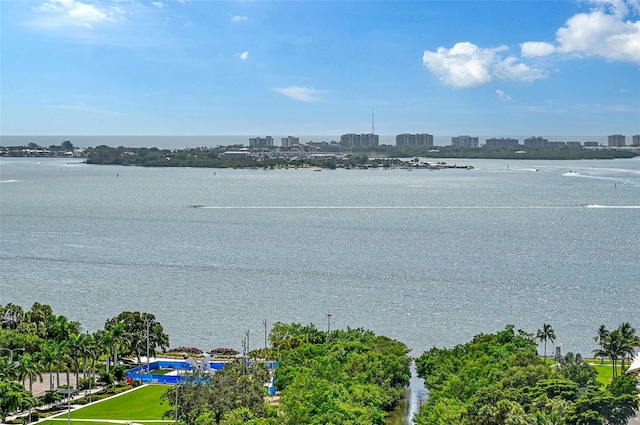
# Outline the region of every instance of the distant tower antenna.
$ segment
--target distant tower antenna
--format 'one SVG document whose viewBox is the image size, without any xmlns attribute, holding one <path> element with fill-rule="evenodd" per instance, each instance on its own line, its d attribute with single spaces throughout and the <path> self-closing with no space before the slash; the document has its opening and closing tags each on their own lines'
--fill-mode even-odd
<svg viewBox="0 0 640 425">
<path fill-rule="evenodd" d="M 372 107 L 372 131 L 371 133 L 372 135 L 375 134 L 375 130 L 374 117 L 374 110 Z"/>
</svg>

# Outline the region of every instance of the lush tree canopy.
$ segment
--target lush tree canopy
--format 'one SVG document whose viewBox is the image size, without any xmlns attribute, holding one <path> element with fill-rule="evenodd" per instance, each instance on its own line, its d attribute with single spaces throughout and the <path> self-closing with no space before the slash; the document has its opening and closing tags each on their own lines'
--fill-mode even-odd
<svg viewBox="0 0 640 425">
<path fill-rule="evenodd" d="M 628 382 L 619 381 L 604 389 L 600 388 L 595 379 L 595 370 L 578 356 L 571 354 L 566 356 L 557 368 L 550 368 L 544 360 L 538 357 L 533 336 L 522 331 L 515 332 L 513 326 L 509 325 L 502 331 L 494 335 L 477 335 L 471 342 L 448 349 L 433 348 L 416 359 L 418 374 L 423 377 L 431 396 L 415 417 L 417 425 L 450 424 L 484 424 L 488 425 L 519 424 L 624 424 L 638 405 L 637 393 L 633 393 Z"/>
</svg>

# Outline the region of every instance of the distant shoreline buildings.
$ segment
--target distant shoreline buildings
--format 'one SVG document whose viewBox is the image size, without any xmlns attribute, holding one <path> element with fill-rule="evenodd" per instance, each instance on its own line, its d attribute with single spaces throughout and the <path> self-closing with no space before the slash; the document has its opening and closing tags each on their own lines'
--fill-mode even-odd
<svg viewBox="0 0 640 425">
<path fill-rule="evenodd" d="M 540 136 L 526 137 L 521 145 L 519 139 L 508 137 L 492 137 L 485 139 L 484 145 L 480 143 L 480 138 L 476 136 L 460 135 L 452 137 L 450 146 L 473 149 L 482 147 L 493 148 L 504 148 L 511 149 L 520 147 L 539 148 L 569 146 L 599 147 L 603 145 L 595 141 L 552 141 Z M 376 147 L 380 145 L 380 135 L 372 133 L 348 133 L 340 136 L 340 141 L 322 142 L 315 142 L 311 141 L 301 144 L 299 137 L 289 136 L 280 138 L 280 146 L 284 148 L 294 148 L 304 146 L 320 148 L 332 144 L 338 144 L 345 147 Z M 426 133 L 403 133 L 395 136 L 395 146 L 434 147 L 434 135 Z M 274 146 L 274 140 L 272 136 L 249 138 L 249 148 L 266 148 Z M 626 147 L 626 136 L 619 134 L 607 135 L 607 147 Z M 632 146 L 640 146 L 640 133 L 632 136 Z"/>
</svg>

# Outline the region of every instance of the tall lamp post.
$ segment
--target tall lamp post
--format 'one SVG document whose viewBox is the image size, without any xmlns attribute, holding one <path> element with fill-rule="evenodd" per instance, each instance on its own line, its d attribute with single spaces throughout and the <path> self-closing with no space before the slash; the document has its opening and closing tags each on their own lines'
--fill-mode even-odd
<svg viewBox="0 0 640 425">
<path fill-rule="evenodd" d="M 146 347 L 147 355 L 146 353 L 147 361 L 147 369 L 146 371 L 148 375 L 150 371 L 149 368 L 149 327 L 150 325 L 148 321 L 146 323 Z"/>
<path fill-rule="evenodd" d="M 178 367 L 176 371 L 177 373 L 177 377 L 175 391 L 175 403 L 176 407 L 175 414 L 175 424 L 177 425 L 178 423 L 178 392 L 180 376 L 180 370 Z"/>
<path fill-rule="evenodd" d="M 12 349 L 8 348 L 0 348 L 1 351 L 8 351 L 10 354 L 10 362 L 13 366 L 13 353 L 19 351 L 25 351 L 25 349 L 23 348 L 16 348 Z"/>
<path fill-rule="evenodd" d="M 267 362 L 267 321 L 265 318 L 263 322 L 264 326 L 264 354 L 265 362 Z"/>
<path fill-rule="evenodd" d="M 70 414 L 70 399 L 73 392 L 73 389 L 71 388 L 66 388 L 62 389 L 58 389 L 57 393 L 66 395 L 68 399 L 68 425 L 71 425 Z"/>
</svg>

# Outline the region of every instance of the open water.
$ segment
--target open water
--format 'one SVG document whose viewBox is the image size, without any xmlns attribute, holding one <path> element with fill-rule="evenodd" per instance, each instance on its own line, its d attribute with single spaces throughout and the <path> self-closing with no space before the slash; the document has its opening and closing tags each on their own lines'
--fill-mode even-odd
<svg viewBox="0 0 640 425">
<path fill-rule="evenodd" d="M 55 313 L 80 321 L 86 331 L 101 329 L 106 320 L 125 310 L 151 312 L 162 322 L 173 346 L 187 345 L 209 350 L 218 347 L 240 348 L 246 330 L 250 330 L 250 347 L 264 345 L 264 321 L 313 323 L 325 330 L 331 313 L 331 328 L 363 327 L 405 342 L 415 356 L 435 345 L 449 347 L 466 341 L 476 334 L 494 332 L 509 324 L 533 333 L 545 323 L 553 325 L 561 349 L 589 355 L 596 346 L 593 337 L 601 323 L 613 328 L 626 320 L 640 328 L 640 160 L 559 161 L 449 160 L 476 167 L 472 170 L 267 170 L 152 168 L 85 165 L 74 159 L 0 159 L 0 304 L 15 303 L 27 309 L 36 301 L 52 305 Z"/>
</svg>

